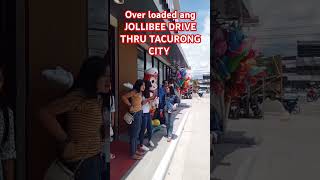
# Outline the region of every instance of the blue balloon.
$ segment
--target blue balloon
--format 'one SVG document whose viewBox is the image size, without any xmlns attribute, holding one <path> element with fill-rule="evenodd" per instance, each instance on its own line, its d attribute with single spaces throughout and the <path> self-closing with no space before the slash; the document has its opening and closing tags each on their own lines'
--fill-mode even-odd
<svg viewBox="0 0 320 180">
<path fill-rule="evenodd" d="M 234 30 L 229 32 L 229 50 L 232 51 L 236 51 L 241 45 L 241 44 L 245 37 L 243 33 L 240 28 L 239 30 L 238 28 Z"/>
</svg>

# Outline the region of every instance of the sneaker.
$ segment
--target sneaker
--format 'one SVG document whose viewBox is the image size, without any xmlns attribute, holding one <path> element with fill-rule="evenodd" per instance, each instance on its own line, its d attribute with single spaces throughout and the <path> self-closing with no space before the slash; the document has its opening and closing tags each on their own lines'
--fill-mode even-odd
<svg viewBox="0 0 320 180">
<path fill-rule="evenodd" d="M 144 145 L 140 146 L 140 150 L 141 149 L 144 151 L 149 151 L 150 149 Z"/>
<path fill-rule="evenodd" d="M 149 142 L 149 146 L 152 147 L 154 147 L 154 143 L 150 140 Z"/>
<path fill-rule="evenodd" d="M 168 113 L 172 113 L 172 110 L 168 110 Z"/>
<path fill-rule="evenodd" d="M 168 137 L 167 142 L 171 142 L 172 138 L 170 137 Z"/>
<path fill-rule="evenodd" d="M 162 124 L 161 127 L 166 128 L 166 125 L 164 124 Z"/>
</svg>

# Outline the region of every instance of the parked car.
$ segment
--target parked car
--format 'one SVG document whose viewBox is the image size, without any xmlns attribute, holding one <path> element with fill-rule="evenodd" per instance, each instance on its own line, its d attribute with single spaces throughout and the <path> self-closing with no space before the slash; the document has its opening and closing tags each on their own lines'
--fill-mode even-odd
<svg viewBox="0 0 320 180">
<path fill-rule="evenodd" d="M 295 114 L 300 113 L 301 110 L 300 109 L 299 102 L 298 104 L 299 100 L 298 98 L 290 98 L 288 99 L 283 99 L 282 102 L 285 109 L 290 113 L 291 113 Z"/>
</svg>

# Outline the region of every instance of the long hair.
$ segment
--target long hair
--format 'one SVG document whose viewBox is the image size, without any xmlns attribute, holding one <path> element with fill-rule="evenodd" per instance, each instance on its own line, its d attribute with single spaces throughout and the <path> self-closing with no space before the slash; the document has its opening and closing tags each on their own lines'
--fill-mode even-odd
<svg viewBox="0 0 320 180">
<path fill-rule="evenodd" d="M 4 90 L 6 85 L 5 79 L 5 68 L 4 64 L 0 64 L 0 73 L 2 73 L 4 79 L 3 80 L 3 86 L 1 90 L 0 88 L 0 111 L 2 111 L 4 119 L 4 126 L 5 124 L 3 136 L 1 143 L 1 146 L 3 146 L 8 140 L 10 124 L 9 109 L 9 105 L 7 97 L 6 98 Z"/>
<path fill-rule="evenodd" d="M 82 65 L 80 69 L 79 75 L 72 89 L 78 89 L 82 91 L 86 97 L 93 98 L 97 97 L 97 83 L 98 79 L 106 74 L 107 64 L 104 59 L 100 57 L 95 56 L 93 57 L 89 57 Z"/>
<path fill-rule="evenodd" d="M 171 86 L 169 87 L 170 91 L 170 95 L 175 95 L 174 89 L 175 88 Z"/>
<path fill-rule="evenodd" d="M 143 81 L 145 82 L 145 91 L 143 92 L 143 96 L 146 98 L 150 98 L 150 91 L 151 93 L 150 89 L 152 86 L 151 82 L 148 80 Z"/>
<path fill-rule="evenodd" d="M 103 109 L 107 108 L 109 111 L 114 102 L 113 103 L 112 96 L 112 92 L 110 91 L 107 93 L 98 93 L 97 90 L 97 82 L 100 77 L 105 75 L 106 73 L 107 68 L 110 68 L 110 64 L 103 58 L 96 56 L 92 56 L 94 57 L 90 57 L 86 60 L 85 60 L 80 69 L 79 75 L 74 84 L 67 93 L 69 93 L 75 90 L 79 90 L 83 92 L 85 97 L 88 98 L 96 98 L 99 94 L 102 99 L 102 107 Z"/>
<path fill-rule="evenodd" d="M 144 84 L 144 80 L 138 79 L 135 83 L 133 87 L 133 91 L 134 90 L 139 93 L 142 91 L 140 90 L 142 85 Z"/>
</svg>

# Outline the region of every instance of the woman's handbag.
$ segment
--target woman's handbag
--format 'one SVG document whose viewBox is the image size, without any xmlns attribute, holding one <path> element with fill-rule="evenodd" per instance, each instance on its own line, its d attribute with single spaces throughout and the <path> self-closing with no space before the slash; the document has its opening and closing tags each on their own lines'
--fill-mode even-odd
<svg viewBox="0 0 320 180">
<path fill-rule="evenodd" d="M 74 171 L 72 171 L 64 165 L 61 161 L 57 159 L 57 160 L 54 161 L 47 170 L 46 174 L 45 175 L 44 180 L 73 180 L 75 179 L 75 175 L 77 171 L 80 167 L 84 159 L 81 160 Z"/>
<path fill-rule="evenodd" d="M 132 124 L 132 123 L 134 120 L 134 113 L 132 116 L 132 114 L 128 112 L 124 115 L 124 119 L 127 124 Z"/>
<path fill-rule="evenodd" d="M 66 166 L 64 164 L 61 160 L 58 159 L 54 160 L 50 166 L 47 170 L 45 174 L 44 180 L 75 180 L 75 176 L 82 164 L 85 160 L 84 156 L 83 156 L 73 171 L 71 170 Z M 89 141 L 88 148 L 86 155 L 89 151 L 89 148 L 91 144 L 92 141 Z"/>
</svg>

